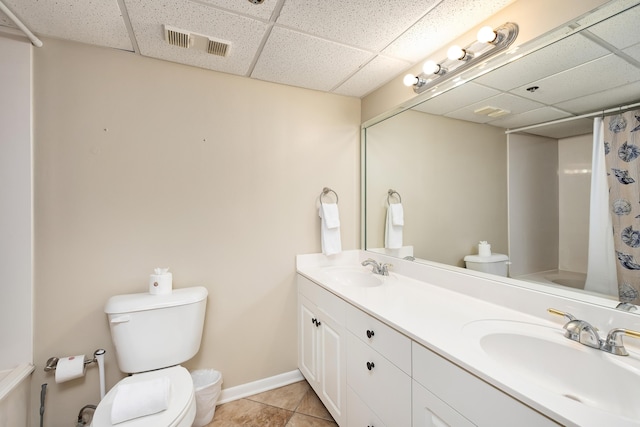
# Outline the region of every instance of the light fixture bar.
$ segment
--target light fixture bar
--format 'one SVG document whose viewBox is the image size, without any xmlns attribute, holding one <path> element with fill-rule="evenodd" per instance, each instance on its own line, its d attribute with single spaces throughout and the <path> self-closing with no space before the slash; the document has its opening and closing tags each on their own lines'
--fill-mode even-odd
<svg viewBox="0 0 640 427">
<path fill-rule="evenodd" d="M 422 73 L 415 77 L 415 81 L 412 86 L 415 93 L 420 94 L 432 88 L 437 85 L 450 80 L 466 70 L 506 49 L 514 42 L 517 37 L 519 29 L 517 24 L 508 22 L 494 29 L 495 39 L 488 43 L 488 48 L 478 53 L 474 52 L 469 48 L 475 44 L 470 45 L 463 49 L 459 48 L 464 53 L 458 59 L 459 64 L 454 67 L 447 66 L 445 73 Z M 445 59 L 438 64 L 443 64 L 449 60 Z M 410 81 L 407 78 L 405 82 Z"/>
</svg>

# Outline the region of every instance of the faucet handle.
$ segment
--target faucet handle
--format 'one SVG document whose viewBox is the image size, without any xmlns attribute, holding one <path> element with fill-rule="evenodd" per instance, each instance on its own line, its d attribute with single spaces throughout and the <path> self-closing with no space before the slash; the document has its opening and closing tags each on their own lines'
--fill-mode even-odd
<svg viewBox="0 0 640 427">
<path fill-rule="evenodd" d="M 576 317 L 571 314 L 567 312 L 565 312 L 552 308 L 548 308 L 547 310 L 549 313 L 565 317 L 568 321 L 571 321 L 576 320 Z"/>
<path fill-rule="evenodd" d="M 393 265 L 392 264 L 384 263 L 383 265 L 382 263 L 380 270 L 382 275 L 387 276 L 389 275 L 389 269 L 393 267 Z"/>
<path fill-rule="evenodd" d="M 606 339 L 601 348 L 604 351 L 617 355 L 625 356 L 630 355 L 623 345 L 622 336 L 624 335 L 629 336 L 640 339 L 640 332 L 628 329 L 621 328 L 617 328 L 610 331 Z"/>
</svg>

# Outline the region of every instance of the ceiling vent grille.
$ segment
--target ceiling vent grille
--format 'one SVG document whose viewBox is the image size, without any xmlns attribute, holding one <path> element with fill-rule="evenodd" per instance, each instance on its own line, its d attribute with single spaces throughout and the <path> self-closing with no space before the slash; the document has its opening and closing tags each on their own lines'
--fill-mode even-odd
<svg viewBox="0 0 640 427">
<path fill-rule="evenodd" d="M 219 56 L 225 57 L 227 54 L 229 48 L 229 44 L 215 40 L 209 38 L 207 48 L 207 53 Z"/>
<path fill-rule="evenodd" d="M 165 33 L 165 38 L 168 43 L 175 46 L 186 48 L 190 48 L 190 35 L 188 32 L 164 25 Z"/>
</svg>

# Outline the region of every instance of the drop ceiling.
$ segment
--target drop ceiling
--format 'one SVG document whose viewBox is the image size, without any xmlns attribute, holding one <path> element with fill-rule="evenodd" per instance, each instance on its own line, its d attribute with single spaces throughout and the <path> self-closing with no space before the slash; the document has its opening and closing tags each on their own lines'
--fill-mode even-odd
<svg viewBox="0 0 640 427">
<path fill-rule="evenodd" d="M 265 0 L 261 5 L 242 0 L 1 0 L 36 36 L 57 38 L 129 51 L 145 56 L 257 79 L 362 98 L 445 44 L 469 30 L 515 0 Z M 164 37 L 164 25 L 230 44 L 229 54 L 224 57 L 209 54 L 202 50 L 168 45 Z M 0 26 L 16 27 L 12 21 L 0 11 Z"/>
</svg>

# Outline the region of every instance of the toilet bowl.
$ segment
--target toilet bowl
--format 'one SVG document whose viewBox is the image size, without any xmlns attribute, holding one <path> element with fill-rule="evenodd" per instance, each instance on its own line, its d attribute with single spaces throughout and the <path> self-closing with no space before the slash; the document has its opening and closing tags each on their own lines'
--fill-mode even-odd
<svg viewBox="0 0 640 427">
<path fill-rule="evenodd" d="M 203 287 L 174 289 L 170 295 L 152 295 L 147 293 L 120 295 L 111 297 L 105 306 L 119 369 L 124 373 L 133 374 L 118 382 L 105 396 L 96 408 L 91 427 L 191 427 L 196 415 L 196 405 L 193 381 L 190 372 L 180 365 L 194 356 L 199 350 L 202 336 L 207 296 L 207 290 Z M 137 415 L 123 422 L 112 423 L 112 411 L 119 387 L 124 385 L 134 388 L 159 379 L 168 379 L 168 397 L 165 409 L 154 413 Z M 133 412 L 136 413 L 136 406 L 132 404 Z"/>
<path fill-rule="evenodd" d="M 506 277 L 508 276 L 509 256 L 502 254 L 495 253 L 488 256 L 472 255 L 468 255 L 463 258 L 467 269 L 472 270 L 479 271 L 495 275 Z"/>
</svg>

